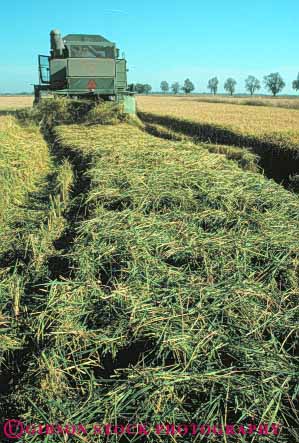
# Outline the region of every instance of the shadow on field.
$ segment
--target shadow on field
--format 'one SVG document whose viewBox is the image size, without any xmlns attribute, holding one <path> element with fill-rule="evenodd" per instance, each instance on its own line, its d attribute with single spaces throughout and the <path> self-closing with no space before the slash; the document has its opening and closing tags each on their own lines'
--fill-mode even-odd
<svg viewBox="0 0 299 443">
<path fill-rule="evenodd" d="M 266 176 L 273 179 L 278 183 L 288 188 L 292 182 L 290 176 L 297 174 L 299 170 L 299 152 L 293 149 L 274 142 L 267 142 L 255 137 L 238 134 L 228 129 L 208 124 L 193 123 L 192 121 L 182 120 L 167 116 L 160 116 L 148 113 L 140 112 L 137 114 L 144 123 L 161 125 L 171 130 L 176 134 L 182 134 L 192 137 L 194 142 L 201 142 L 226 145 L 246 148 L 259 156 L 259 165 L 263 170 Z"/>
<path fill-rule="evenodd" d="M 4 116 L 11 115 L 16 116 L 17 114 L 17 110 L 13 110 L 9 109 L 7 110 L 0 110 L 0 116 Z"/>
</svg>

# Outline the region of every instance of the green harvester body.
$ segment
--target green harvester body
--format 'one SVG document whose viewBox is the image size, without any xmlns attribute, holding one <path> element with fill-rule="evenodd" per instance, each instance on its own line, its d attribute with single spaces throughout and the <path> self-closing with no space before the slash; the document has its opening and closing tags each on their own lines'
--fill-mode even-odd
<svg viewBox="0 0 299 443">
<path fill-rule="evenodd" d="M 39 102 L 43 91 L 56 95 L 67 96 L 73 98 L 83 98 L 113 100 L 123 104 L 125 113 L 135 114 L 136 110 L 134 93 L 127 91 L 127 63 L 125 58 L 119 58 L 119 51 L 114 43 L 99 35 L 70 34 L 62 38 L 58 29 L 50 32 L 51 44 L 51 56 L 39 55 L 39 85 L 34 85 L 35 93 L 35 103 Z"/>
</svg>

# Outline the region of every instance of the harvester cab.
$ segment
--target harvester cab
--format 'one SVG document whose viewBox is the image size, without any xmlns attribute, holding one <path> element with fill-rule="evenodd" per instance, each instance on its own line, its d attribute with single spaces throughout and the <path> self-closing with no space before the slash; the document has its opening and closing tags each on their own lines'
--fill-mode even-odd
<svg viewBox="0 0 299 443">
<path fill-rule="evenodd" d="M 51 48 L 50 56 L 39 55 L 39 85 L 34 85 L 35 97 L 35 103 L 40 102 L 42 95 L 42 91 L 55 95 L 59 95 L 74 98 L 83 98 L 112 100 L 123 104 L 125 113 L 135 114 L 136 110 L 134 93 L 127 90 L 127 63 L 125 58 L 119 58 L 119 50 L 114 43 L 99 35 L 69 34 L 63 38 L 58 30 L 54 30 L 50 32 Z"/>
</svg>

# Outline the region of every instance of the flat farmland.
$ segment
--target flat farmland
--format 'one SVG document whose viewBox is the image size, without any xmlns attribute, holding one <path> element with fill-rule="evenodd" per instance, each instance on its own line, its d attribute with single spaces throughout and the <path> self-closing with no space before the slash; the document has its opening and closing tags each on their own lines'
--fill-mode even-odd
<svg viewBox="0 0 299 443">
<path fill-rule="evenodd" d="M 33 96 L 0 96 L 0 111 L 3 110 L 17 109 L 32 106 L 33 102 Z"/>
<path fill-rule="evenodd" d="M 235 104 L 249 106 L 263 106 L 278 107 L 292 109 L 299 109 L 299 97 L 293 96 L 280 96 L 276 97 L 268 96 L 240 96 L 236 95 L 232 96 L 223 95 L 199 94 L 194 96 L 186 97 L 187 96 L 181 97 L 187 100 L 198 102 L 219 103 Z"/>
<path fill-rule="evenodd" d="M 109 103 L 88 108 L 86 102 L 59 98 L 42 102 L 32 109 L 0 116 L 0 186 L 0 273 L 0 381 L 6 390 L 0 393 L 0 403 L 8 417 L 11 413 L 23 420 L 30 415 L 31 423 L 38 423 L 41 417 L 56 417 L 70 424 L 74 418 L 80 423 L 116 423 L 119 416 L 131 416 L 138 423 L 181 422 L 190 423 L 198 416 L 203 423 L 233 423 L 263 417 L 263 421 L 293 426 L 292 435 L 280 435 L 279 443 L 298 441 L 298 377 L 299 205 L 298 196 L 254 170 L 254 158 L 246 157 L 234 147 L 192 141 L 192 137 L 172 139 L 149 134 L 147 125 L 123 115 L 119 106 Z M 36 443 L 36 434 L 26 436 L 26 443 Z M 232 435 L 230 442 L 239 443 L 240 435 Z M 66 441 L 57 436 L 56 443 Z"/>
<path fill-rule="evenodd" d="M 195 123 L 206 124 L 216 127 L 221 127 L 241 135 L 257 137 L 261 139 L 283 143 L 297 147 L 299 143 L 299 111 L 295 109 L 284 109 L 276 107 L 262 106 L 241 106 L 237 104 L 201 102 L 197 100 L 183 97 L 154 97 L 138 96 L 138 110 L 142 112 L 164 116 L 168 116 L 191 121 Z"/>
</svg>

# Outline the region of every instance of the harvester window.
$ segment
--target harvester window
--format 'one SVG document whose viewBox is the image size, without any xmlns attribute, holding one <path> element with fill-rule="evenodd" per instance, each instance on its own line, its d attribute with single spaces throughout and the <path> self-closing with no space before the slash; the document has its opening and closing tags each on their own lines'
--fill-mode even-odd
<svg viewBox="0 0 299 443">
<path fill-rule="evenodd" d="M 50 70 L 49 67 L 49 57 L 47 56 L 39 55 L 39 71 L 40 83 L 45 84 L 45 83 L 49 83 L 50 78 L 49 75 Z"/>
<path fill-rule="evenodd" d="M 72 45 L 70 49 L 71 49 L 71 57 L 78 58 L 114 58 L 114 48 L 112 47 L 105 47 L 90 45 Z"/>
</svg>

